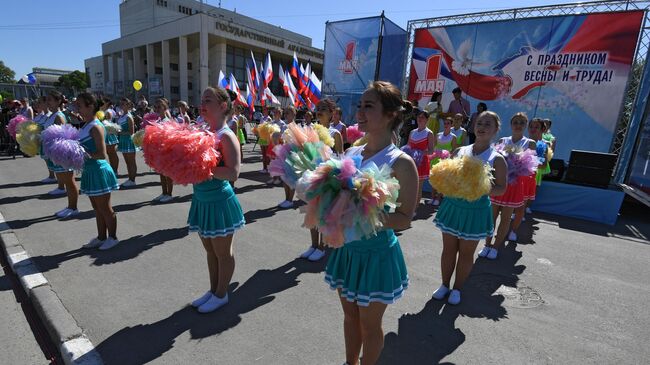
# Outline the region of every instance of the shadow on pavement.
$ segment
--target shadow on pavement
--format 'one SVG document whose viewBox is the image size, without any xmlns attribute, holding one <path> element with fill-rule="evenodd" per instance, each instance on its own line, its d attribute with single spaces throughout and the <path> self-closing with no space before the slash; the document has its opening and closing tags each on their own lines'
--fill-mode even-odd
<svg viewBox="0 0 650 365">
<path fill-rule="evenodd" d="M 248 192 L 256 190 L 265 189 L 271 189 L 278 186 L 267 184 L 265 182 L 261 184 L 251 184 L 244 186 L 235 188 L 235 192 L 237 195 L 241 195 Z"/>
<path fill-rule="evenodd" d="M 100 251 L 96 249 L 86 249 L 80 248 L 54 255 L 46 256 L 36 256 L 30 257 L 42 273 L 58 268 L 63 262 L 85 256 L 89 256 L 95 259 L 93 265 L 100 265 L 111 264 L 135 258 L 143 252 L 161 244 L 178 239 L 182 238 L 188 235 L 188 231 L 187 227 L 181 227 L 177 228 L 160 230 L 144 235 L 137 235 L 120 241 L 120 244 L 109 250 L 105 251 Z M 86 242 L 79 242 L 80 246 Z"/>
<path fill-rule="evenodd" d="M 244 216 L 246 220 L 246 224 L 248 225 L 253 223 L 260 219 L 268 218 L 276 214 L 278 211 L 283 210 L 276 206 L 264 209 L 251 210 L 244 212 Z"/>
<path fill-rule="evenodd" d="M 259 270 L 242 285 L 230 293 L 230 303 L 213 313 L 201 314 L 189 306 L 184 307 L 173 313 L 168 317 L 150 324 L 143 324 L 125 328 L 112 335 L 96 346 L 106 364 L 141 364 L 149 362 L 158 358 L 173 347 L 177 337 L 189 330 L 192 339 L 197 340 L 217 335 L 238 325 L 242 320 L 242 315 L 250 312 L 274 300 L 276 294 L 298 285 L 298 276 L 304 273 L 318 273 L 323 271 L 326 259 L 317 264 L 304 260 L 296 259 L 286 264 L 273 270 Z"/>
<path fill-rule="evenodd" d="M 494 321 L 498 321 L 507 318 L 507 311 L 503 304 L 504 296 L 494 294 L 502 285 L 510 287 L 517 287 L 519 280 L 518 276 L 525 270 L 525 265 L 515 265 L 522 256 L 522 252 L 516 250 L 516 244 L 512 243 L 499 250 L 499 260 L 489 261 L 485 259 L 478 259 L 462 291 L 462 302 L 457 306 L 448 305 L 445 300 L 440 301 L 433 299 L 429 300 L 421 311 L 415 314 L 404 314 L 399 320 L 397 333 L 388 333 L 385 337 L 385 344 L 379 364 L 395 364 L 399 363 L 414 364 L 436 364 L 455 351 L 465 342 L 465 335 L 461 329 L 456 327 L 455 322 L 458 317 L 483 318 Z"/>
</svg>

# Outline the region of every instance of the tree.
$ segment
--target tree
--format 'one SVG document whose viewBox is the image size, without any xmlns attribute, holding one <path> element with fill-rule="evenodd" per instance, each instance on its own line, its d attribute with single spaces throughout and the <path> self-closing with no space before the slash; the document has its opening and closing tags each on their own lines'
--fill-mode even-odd
<svg viewBox="0 0 650 365">
<path fill-rule="evenodd" d="M 72 90 L 74 92 L 85 90 L 88 86 L 87 77 L 85 73 L 77 70 L 68 74 L 60 76 L 57 84 L 55 85 L 62 87 Z"/>
<path fill-rule="evenodd" d="M 0 83 L 15 83 L 15 72 L 5 65 L 3 61 L 0 60 Z"/>
</svg>

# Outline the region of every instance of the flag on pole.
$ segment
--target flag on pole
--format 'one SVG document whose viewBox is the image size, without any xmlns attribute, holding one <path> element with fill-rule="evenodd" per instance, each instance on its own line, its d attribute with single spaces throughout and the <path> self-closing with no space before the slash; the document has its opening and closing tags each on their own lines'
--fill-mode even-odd
<svg viewBox="0 0 650 365">
<path fill-rule="evenodd" d="M 320 101 L 321 97 L 321 81 L 317 78 L 316 74 L 312 72 L 309 78 L 309 82 L 308 89 L 307 93 L 312 102 L 317 103 Z"/>
<path fill-rule="evenodd" d="M 267 52 L 264 71 L 264 79 L 263 83 L 264 89 L 268 88 L 273 78 L 273 72 L 272 63 L 271 59 L 270 52 Z"/>
<path fill-rule="evenodd" d="M 245 106 L 248 107 L 248 103 L 246 101 L 245 97 L 241 94 L 240 89 L 236 80 L 233 74 L 231 72 L 230 79 L 230 84 L 229 86 L 232 91 L 236 94 L 237 98 L 235 102 Z"/>
<path fill-rule="evenodd" d="M 311 67 L 310 62 L 308 62 L 303 74 L 303 82 L 305 90 L 307 90 L 309 86 L 310 79 L 311 73 Z"/>
<path fill-rule="evenodd" d="M 286 71 L 286 75 L 285 77 L 287 81 L 287 85 L 290 95 L 292 95 L 292 100 L 294 104 L 295 107 L 299 107 L 302 105 L 304 105 L 304 101 L 302 97 L 301 97 L 292 81 L 290 76 L 289 71 Z"/>
<path fill-rule="evenodd" d="M 255 86 L 254 80 L 255 76 L 254 75 L 250 69 L 248 63 L 246 66 L 247 83 L 247 87 L 254 100 L 256 95 L 257 88 Z M 248 91 L 247 94 L 248 96 Z"/>
<path fill-rule="evenodd" d="M 254 113 L 255 109 L 254 108 L 254 93 L 251 93 L 250 88 L 250 87 L 247 83 L 246 90 L 246 100 L 248 105 L 249 111 L 250 109 L 251 114 Z"/>
<path fill-rule="evenodd" d="M 295 99 L 293 94 L 290 90 L 287 79 L 288 74 L 284 71 L 281 65 L 279 65 L 279 79 L 282 85 L 285 94 L 290 100 L 291 104 L 295 106 L 296 104 Z M 290 75 L 288 79 L 290 83 Z"/>
<path fill-rule="evenodd" d="M 218 83 L 217 83 L 219 87 L 221 87 L 225 89 L 228 89 L 229 87 L 229 83 L 224 74 L 220 69 L 219 74 Z"/>
<path fill-rule="evenodd" d="M 276 96 L 271 92 L 270 88 L 266 88 L 264 91 L 265 97 L 265 99 L 271 102 L 271 104 L 280 105 L 280 103 Z"/>
<path fill-rule="evenodd" d="M 253 95 L 254 95 L 260 91 L 260 74 L 258 70 L 257 64 L 255 60 L 253 53 L 251 49 L 251 58 L 253 66 L 253 70 L 250 70 L 254 86 Z"/>
<path fill-rule="evenodd" d="M 290 75 L 297 79 L 299 79 L 302 77 L 299 75 L 300 65 L 296 54 L 294 50 L 292 64 L 290 70 Z"/>
</svg>

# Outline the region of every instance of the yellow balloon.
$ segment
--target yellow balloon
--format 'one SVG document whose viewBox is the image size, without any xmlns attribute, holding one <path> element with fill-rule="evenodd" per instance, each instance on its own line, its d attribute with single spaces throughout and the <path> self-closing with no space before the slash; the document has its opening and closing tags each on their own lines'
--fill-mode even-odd
<svg viewBox="0 0 650 365">
<path fill-rule="evenodd" d="M 97 111 L 95 115 L 97 119 L 101 120 L 100 121 L 104 120 L 104 116 L 105 116 L 103 111 L 99 110 L 101 111 Z"/>
<path fill-rule="evenodd" d="M 139 91 L 142 87 L 143 86 L 141 82 L 139 80 L 135 80 L 133 83 L 133 88 L 137 91 Z"/>
</svg>

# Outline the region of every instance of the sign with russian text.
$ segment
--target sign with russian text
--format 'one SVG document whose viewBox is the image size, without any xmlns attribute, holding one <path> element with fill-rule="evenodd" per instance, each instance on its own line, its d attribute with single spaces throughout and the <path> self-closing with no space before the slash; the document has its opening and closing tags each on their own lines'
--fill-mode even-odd
<svg viewBox="0 0 650 365">
<path fill-rule="evenodd" d="M 644 12 L 633 11 L 515 20 L 422 29 L 416 30 L 409 81 L 409 100 L 419 100 L 420 105 L 426 105 L 434 91 L 442 91 L 445 110 L 452 99 L 451 90 L 459 86 L 475 111 L 478 102 L 485 102 L 490 110 L 497 112 L 504 121 L 500 135 L 510 135 L 509 120 L 516 112 L 525 112 L 529 118 L 538 117 L 553 120 L 552 133 L 558 138 L 556 156 L 567 160 L 572 149 L 608 152 L 615 132 Z"/>
</svg>

